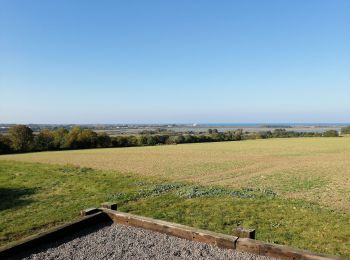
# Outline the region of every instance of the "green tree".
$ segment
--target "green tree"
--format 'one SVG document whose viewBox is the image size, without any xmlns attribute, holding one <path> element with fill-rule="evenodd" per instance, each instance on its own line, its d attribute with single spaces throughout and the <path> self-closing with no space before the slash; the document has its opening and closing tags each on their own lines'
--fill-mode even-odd
<svg viewBox="0 0 350 260">
<path fill-rule="evenodd" d="M 273 133 L 273 137 L 278 138 L 288 137 L 288 132 L 284 129 L 275 129 Z"/>
<path fill-rule="evenodd" d="M 184 136 L 184 142 L 187 143 L 191 143 L 195 142 L 195 141 L 192 135 L 188 134 L 187 134 L 185 135 Z"/>
<path fill-rule="evenodd" d="M 344 134 L 350 134 L 350 126 L 345 127 L 341 128 L 341 133 Z"/>
<path fill-rule="evenodd" d="M 112 146 L 111 145 L 111 140 L 110 136 L 105 133 L 101 133 L 97 135 L 97 147 L 103 148 L 108 147 Z"/>
<path fill-rule="evenodd" d="M 146 138 L 147 141 L 146 142 L 147 145 L 156 145 L 158 142 L 158 138 L 155 136 L 151 135 L 147 135 Z"/>
<path fill-rule="evenodd" d="M 323 133 L 324 138 L 325 137 L 338 137 L 339 135 L 338 131 L 334 130 L 329 130 Z"/>
<path fill-rule="evenodd" d="M 237 129 L 239 130 L 235 130 L 233 136 L 233 140 L 242 140 L 244 136 L 243 131 L 242 129 Z"/>
<path fill-rule="evenodd" d="M 132 135 L 131 135 L 126 138 L 127 140 L 127 146 L 137 146 L 138 144 L 138 140 L 136 136 Z"/>
<path fill-rule="evenodd" d="M 40 131 L 40 132 L 35 138 L 35 149 L 40 151 L 45 150 L 50 150 L 54 148 L 55 148 L 54 140 L 55 140 L 53 132 L 47 129 L 44 129 Z"/>
<path fill-rule="evenodd" d="M 11 141 L 9 137 L 5 135 L 0 134 L 0 154 L 6 154 L 11 152 Z"/>
<path fill-rule="evenodd" d="M 135 146 L 142 145 L 139 143 L 139 139 L 135 136 L 131 135 L 132 136 L 120 136 L 122 135 L 118 136 L 112 137 L 111 143 L 112 141 L 112 147 L 124 147 Z"/>
<path fill-rule="evenodd" d="M 65 139 L 65 147 L 70 149 L 74 149 L 91 148 L 96 147 L 97 143 L 97 133 L 89 129 L 83 129 L 79 127 L 73 127 L 69 132 Z"/>
<path fill-rule="evenodd" d="M 64 128 L 59 128 L 53 132 L 54 142 L 54 148 L 56 149 L 60 149 L 67 148 L 69 147 L 65 147 L 67 135 L 68 135 L 68 130 Z"/>
<path fill-rule="evenodd" d="M 148 141 L 147 135 L 143 134 L 142 133 L 139 137 L 138 135 L 138 145 L 142 146 L 147 145 L 147 139 Z"/>
<path fill-rule="evenodd" d="M 83 129 L 78 136 L 79 149 L 80 148 L 93 148 L 97 146 L 97 137 L 98 139 L 97 133 L 89 129 Z"/>
<path fill-rule="evenodd" d="M 175 142 L 178 144 L 180 144 L 185 142 L 185 139 L 183 135 L 178 135 L 177 137 L 176 135 Z"/>
<path fill-rule="evenodd" d="M 157 143 L 160 144 L 165 144 L 167 141 L 169 137 L 169 135 L 165 134 L 160 134 L 162 135 L 157 135 Z"/>
<path fill-rule="evenodd" d="M 166 140 L 166 144 L 177 144 L 177 140 L 178 142 L 177 137 L 179 136 L 173 135 L 172 136 L 168 136 L 170 137 Z"/>
<path fill-rule="evenodd" d="M 214 141 L 223 141 L 224 139 L 224 134 L 217 131 L 215 131 L 217 132 L 213 131 L 213 134 L 211 136 L 211 140 Z M 217 129 L 213 129 L 215 130 Z"/>
<path fill-rule="evenodd" d="M 9 129 L 9 135 L 11 142 L 11 146 L 14 151 L 21 152 L 25 152 L 30 151 L 33 147 L 33 143 L 34 137 L 32 129 L 24 125 L 17 125 Z"/>
</svg>

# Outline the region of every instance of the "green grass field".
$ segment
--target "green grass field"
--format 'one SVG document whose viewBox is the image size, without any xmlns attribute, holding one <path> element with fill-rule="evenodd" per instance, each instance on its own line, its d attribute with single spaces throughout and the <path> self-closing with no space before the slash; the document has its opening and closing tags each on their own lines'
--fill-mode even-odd
<svg viewBox="0 0 350 260">
<path fill-rule="evenodd" d="M 239 225 L 257 228 L 257 239 L 335 255 L 350 256 L 350 137 L 342 138 L 310 138 L 257 140 L 237 142 L 194 144 L 166 146 L 105 149 L 36 153 L 0 156 L 0 243 L 4 244 L 55 225 L 77 218 L 79 209 L 98 205 L 104 201 L 116 201 L 120 206 L 120 210 L 230 234 L 233 228 Z"/>
</svg>

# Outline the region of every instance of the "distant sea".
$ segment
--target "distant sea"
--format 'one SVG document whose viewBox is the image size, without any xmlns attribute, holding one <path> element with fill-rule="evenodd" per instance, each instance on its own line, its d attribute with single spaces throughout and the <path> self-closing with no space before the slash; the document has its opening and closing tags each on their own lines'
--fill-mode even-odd
<svg viewBox="0 0 350 260">
<path fill-rule="evenodd" d="M 310 127 L 313 126 L 317 127 L 321 127 L 326 126 L 324 127 L 341 126 L 345 126 L 350 125 L 350 123 L 199 123 L 196 125 L 205 127 L 208 126 L 216 126 L 235 127 L 252 127 L 271 126 L 288 126 L 295 127 L 306 126 Z"/>
<path fill-rule="evenodd" d="M 277 128 L 284 128 L 291 131 L 304 132 L 324 132 L 328 130 L 336 130 L 340 133 L 341 127 L 345 126 L 350 125 L 350 123 L 199 123 L 197 124 L 192 124 L 176 125 L 171 128 L 172 130 L 181 132 L 182 131 L 193 131 L 197 132 L 201 131 L 205 131 L 209 128 L 214 128 L 220 131 L 226 131 L 231 130 L 242 129 L 249 132 L 270 131 Z"/>
</svg>

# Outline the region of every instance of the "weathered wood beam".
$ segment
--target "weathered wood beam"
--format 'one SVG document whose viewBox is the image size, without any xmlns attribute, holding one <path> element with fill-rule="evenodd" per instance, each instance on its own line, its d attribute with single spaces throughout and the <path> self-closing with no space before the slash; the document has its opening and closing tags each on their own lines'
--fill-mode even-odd
<svg viewBox="0 0 350 260">
<path fill-rule="evenodd" d="M 81 218 L 77 220 L 57 227 L 51 228 L 43 232 L 30 236 L 18 241 L 13 242 L 2 247 L 0 247 L 0 259 L 7 259 L 7 258 L 22 252 L 33 249 L 43 244 L 48 243 L 72 234 L 92 225 L 99 223 L 107 222 L 111 222 L 110 218 L 106 214 L 102 212 L 97 212 L 97 213 Z"/>
<path fill-rule="evenodd" d="M 112 210 L 117 210 L 117 204 L 112 202 L 105 202 L 101 204 L 101 208 L 111 209 Z"/>
<path fill-rule="evenodd" d="M 247 238 L 239 238 L 236 243 L 236 250 L 245 252 L 249 252 L 255 254 L 265 256 L 275 257 L 283 260 L 286 259 L 290 259 L 294 260 L 298 259 L 311 260 L 318 260 L 335 259 L 339 260 L 344 258 L 333 256 L 318 254 L 304 250 L 295 249 L 287 246 L 275 244 L 266 243 L 261 241 L 256 240 Z"/>
<path fill-rule="evenodd" d="M 248 252 L 259 255 L 275 257 L 279 259 L 298 260 L 296 259 L 315 260 L 324 260 L 328 259 L 337 260 L 344 260 L 344 258 L 313 253 L 305 250 L 300 250 L 277 244 L 271 244 L 248 238 L 237 237 L 194 228 L 182 225 L 154 219 L 121 212 L 114 211 L 109 209 L 100 209 L 104 212 L 112 219 L 114 223 L 127 225 L 150 230 L 186 239 L 188 240 L 202 242 L 223 248 L 234 249 L 239 251 Z"/>
<path fill-rule="evenodd" d="M 56 227 L 13 243 L 11 243 L 0 248 L 0 259 L 5 259 L 18 253 L 26 250 L 35 248 L 41 245 L 58 239 L 71 234 L 94 224 L 105 222 L 112 222 L 137 227 L 159 232 L 193 241 L 201 242 L 217 246 L 222 248 L 233 249 L 240 251 L 253 253 L 254 254 L 274 257 L 280 259 L 289 259 L 294 260 L 298 259 L 313 260 L 324 260 L 329 259 L 338 260 L 345 259 L 340 257 L 323 255 L 303 250 L 296 249 L 281 245 L 267 243 L 252 239 L 222 234 L 190 227 L 178 224 L 135 215 L 116 211 L 107 208 L 93 209 L 86 210 L 86 214 L 91 214 L 70 223 Z M 97 213 L 92 214 L 95 211 Z"/>
<path fill-rule="evenodd" d="M 255 229 L 247 229 L 242 227 L 238 227 L 234 229 L 233 235 L 238 237 L 241 238 L 246 238 L 255 239 Z"/>
<path fill-rule="evenodd" d="M 88 209 L 84 209 L 80 211 L 80 215 L 82 216 L 86 216 L 94 214 L 101 211 L 99 210 L 101 209 L 95 208 L 86 208 Z"/>
<path fill-rule="evenodd" d="M 146 229 L 162 233 L 193 241 L 201 242 L 217 246 L 221 248 L 235 249 L 235 244 L 238 237 L 213 232 L 194 228 L 178 224 L 168 222 L 130 214 L 111 210 L 102 208 L 101 210 L 107 214 L 115 223 L 127 225 Z"/>
</svg>

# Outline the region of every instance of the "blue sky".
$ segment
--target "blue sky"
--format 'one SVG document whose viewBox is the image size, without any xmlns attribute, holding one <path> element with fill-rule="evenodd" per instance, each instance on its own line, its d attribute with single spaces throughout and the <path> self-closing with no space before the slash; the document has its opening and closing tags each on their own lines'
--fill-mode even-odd
<svg viewBox="0 0 350 260">
<path fill-rule="evenodd" d="M 160 1 L 57 1 L 30 1 L 0 0 L 0 122 L 7 123 L 173 123 L 230 122 L 350 122 L 350 0 L 299 0 L 196 1 L 192 0 Z"/>
</svg>

